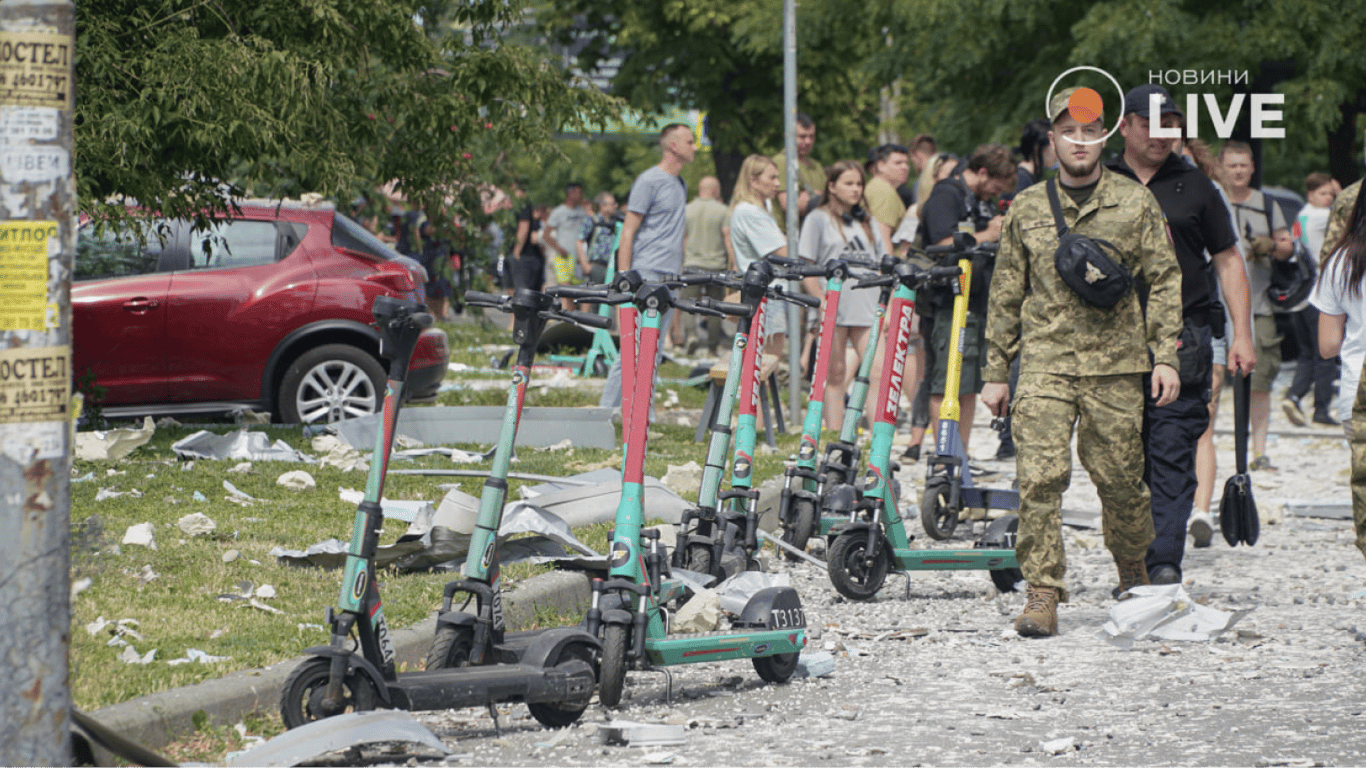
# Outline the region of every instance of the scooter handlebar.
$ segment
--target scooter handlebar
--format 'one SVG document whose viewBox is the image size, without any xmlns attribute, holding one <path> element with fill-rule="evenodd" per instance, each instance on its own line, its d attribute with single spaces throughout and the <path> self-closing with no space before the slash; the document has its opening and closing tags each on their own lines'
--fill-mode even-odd
<svg viewBox="0 0 1366 768">
<path fill-rule="evenodd" d="M 680 299 L 675 301 L 675 307 L 685 312 L 713 316 L 720 316 L 751 317 L 753 313 L 753 308 L 745 304 L 727 302 L 704 297 L 695 300 L 691 299 Z"/>
<path fill-rule="evenodd" d="M 508 297 L 494 294 L 471 290 L 466 290 L 462 298 L 466 304 L 474 306 L 481 306 L 495 308 L 501 308 L 503 303 Z"/>
<path fill-rule="evenodd" d="M 550 295 L 562 298 L 568 298 L 576 302 L 587 302 L 614 305 L 618 305 L 630 302 L 634 296 L 628 293 L 618 293 L 608 286 L 568 286 L 562 285 L 547 288 L 545 292 Z"/>
<path fill-rule="evenodd" d="M 611 319 L 595 313 L 573 310 L 557 310 L 549 314 L 550 317 L 581 325 L 605 330 L 611 328 Z"/>
<path fill-rule="evenodd" d="M 814 308 L 819 308 L 822 302 L 822 298 L 802 293 L 793 293 L 783 290 L 781 286 L 776 286 L 774 290 L 774 298 L 789 302 L 803 305 Z"/>
<path fill-rule="evenodd" d="M 940 266 L 931 268 L 928 272 L 929 279 L 944 279 L 957 277 L 962 274 L 962 269 L 955 265 L 950 266 Z"/>
<path fill-rule="evenodd" d="M 879 287 L 891 285 L 896 281 L 895 275 L 881 275 L 881 276 L 862 278 L 855 282 L 853 288 L 863 288 Z"/>
<path fill-rule="evenodd" d="M 807 277 L 824 277 L 827 273 L 826 267 L 808 262 L 803 262 L 790 266 L 784 266 L 784 269 L 775 276 L 781 279 L 797 279 Z"/>
</svg>

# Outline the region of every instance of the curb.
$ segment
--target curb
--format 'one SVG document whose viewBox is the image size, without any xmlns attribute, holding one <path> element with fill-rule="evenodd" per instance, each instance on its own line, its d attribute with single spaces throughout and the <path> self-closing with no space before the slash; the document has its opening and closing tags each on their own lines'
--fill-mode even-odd
<svg viewBox="0 0 1366 768">
<path fill-rule="evenodd" d="M 260 669 L 239 671 L 193 685 L 140 697 L 95 711 L 89 715 L 101 724 L 150 749 L 158 749 L 195 730 L 194 717 L 199 710 L 205 712 L 213 724 L 234 724 L 253 711 L 277 711 L 280 692 L 287 677 L 305 657 L 301 656 Z M 567 613 L 586 613 L 591 593 L 589 577 L 582 572 L 554 571 L 532 577 L 504 596 L 504 612 L 510 629 L 530 624 L 538 609 L 552 608 Z M 436 620 L 434 615 L 419 624 L 392 632 L 399 664 L 420 669 L 435 631 Z M 96 759 L 99 765 L 114 765 L 113 756 L 97 748 Z"/>
</svg>

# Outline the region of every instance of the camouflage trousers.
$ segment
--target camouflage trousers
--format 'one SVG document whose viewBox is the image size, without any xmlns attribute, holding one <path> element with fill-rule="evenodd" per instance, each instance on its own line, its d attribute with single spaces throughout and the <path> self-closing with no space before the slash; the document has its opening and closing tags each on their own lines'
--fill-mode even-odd
<svg viewBox="0 0 1366 768">
<path fill-rule="evenodd" d="M 1346 430 L 1351 451 L 1351 483 L 1353 518 L 1356 536 L 1355 545 L 1366 556 L 1366 385 L 1366 377 L 1362 378 L 1356 393 L 1351 419 Z"/>
<path fill-rule="evenodd" d="M 1106 547 L 1117 560 L 1142 560 L 1154 536 L 1149 490 L 1143 479 L 1144 453 L 1141 432 L 1145 402 L 1141 374 L 1098 376 L 1070 376 L 1021 372 L 1012 407 L 1012 427 L 1017 449 L 1016 461 L 1020 495 L 1020 520 L 1016 552 L 1024 578 L 1032 585 L 1058 588 L 1064 601 L 1067 594 L 1064 584 L 1066 561 L 1061 535 L 1061 496 L 1070 484 L 1073 430 L 1075 426 L 1078 455 L 1100 495 L 1102 507 L 1102 529 Z"/>
</svg>

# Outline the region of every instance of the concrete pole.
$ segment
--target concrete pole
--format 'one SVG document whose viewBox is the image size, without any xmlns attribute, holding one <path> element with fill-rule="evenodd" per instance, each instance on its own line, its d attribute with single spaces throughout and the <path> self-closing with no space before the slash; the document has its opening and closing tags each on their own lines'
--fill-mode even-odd
<svg viewBox="0 0 1366 768">
<path fill-rule="evenodd" d="M 72 384 L 70 290 L 75 237 L 75 187 L 72 173 L 73 119 L 74 5 L 70 0 L 0 1 L 0 497 L 0 587 L 6 596 L 0 602 L 0 723 L 0 765 L 70 765 L 71 757 L 68 655 L 70 643 L 69 553 L 71 424 L 69 409 Z"/>
<path fill-rule="evenodd" d="M 785 186 L 788 204 L 786 209 L 787 253 L 789 258 L 797 258 L 798 224 L 798 161 L 796 144 L 797 84 L 796 0 L 784 0 L 784 116 L 786 171 Z M 787 424 L 801 424 L 800 391 L 801 378 L 800 358 L 803 335 L 802 308 L 790 303 L 785 303 L 787 315 L 789 371 L 789 408 Z M 796 285 L 792 285 L 794 291 L 800 288 Z"/>
</svg>

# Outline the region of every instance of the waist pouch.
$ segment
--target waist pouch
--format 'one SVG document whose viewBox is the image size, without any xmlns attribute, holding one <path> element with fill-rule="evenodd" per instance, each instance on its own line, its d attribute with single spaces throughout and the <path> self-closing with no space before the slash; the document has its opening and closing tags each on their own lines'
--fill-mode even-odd
<svg viewBox="0 0 1366 768">
<path fill-rule="evenodd" d="M 1118 256 L 1118 249 L 1108 241 L 1070 232 L 1064 221 L 1054 179 L 1050 179 L 1046 186 L 1060 241 L 1054 255 L 1056 268 L 1063 281 L 1088 304 L 1103 309 L 1113 308 L 1132 290 L 1133 280 L 1129 270 L 1117 258 L 1113 258 L 1106 252 L 1107 248 Z"/>
</svg>

